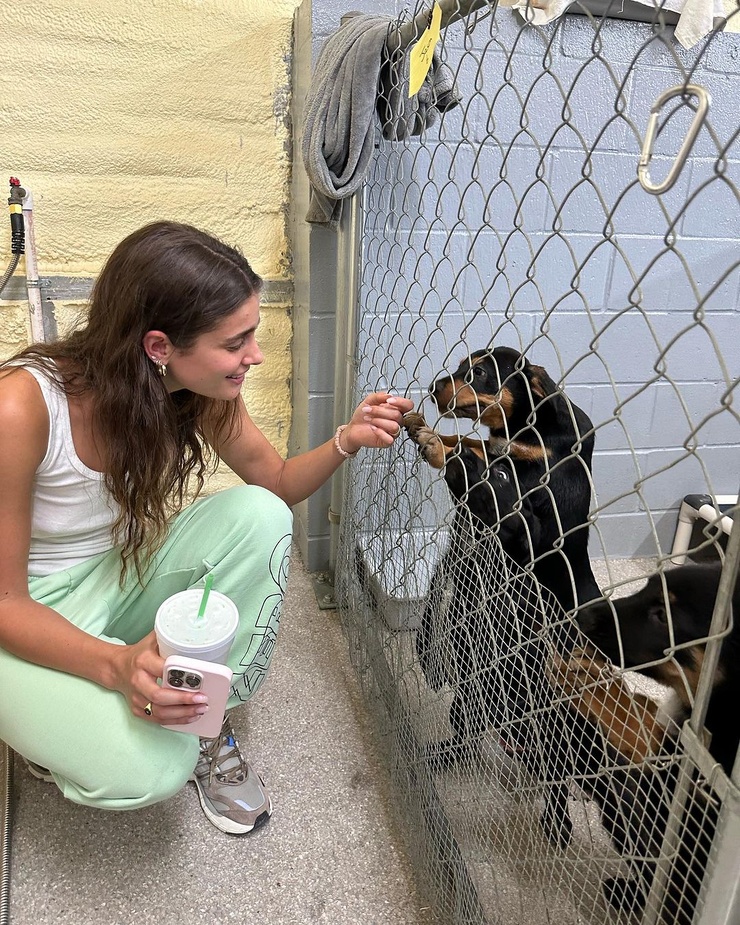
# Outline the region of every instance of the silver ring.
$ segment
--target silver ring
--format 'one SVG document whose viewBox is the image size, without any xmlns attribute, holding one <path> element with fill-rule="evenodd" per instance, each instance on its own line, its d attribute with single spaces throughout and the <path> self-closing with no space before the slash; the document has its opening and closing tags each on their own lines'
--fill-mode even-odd
<svg viewBox="0 0 740 925">
<path fill-rule="evenodd" d="M 401 434 L 402 428 L 400 424 L 398 424 L 397 426 L 397 430 L 394 434 L 390 435 L 395 439 Z"/>
<path fill-rule="evenodd" d="M 144 707 L 144 711 L 146 715 L 151 716 L 152 714 L 152 703 L 150 702 Z"/>
</svg>

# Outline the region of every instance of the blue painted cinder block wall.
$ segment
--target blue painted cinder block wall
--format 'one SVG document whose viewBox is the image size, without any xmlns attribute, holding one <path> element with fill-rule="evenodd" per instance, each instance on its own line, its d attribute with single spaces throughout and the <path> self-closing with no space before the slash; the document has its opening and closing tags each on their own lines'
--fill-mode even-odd
<svg viewBox="0 0 740 925">
<path fill-rule="evenodd" d="M 367 238 L 361 300 L 366 310 L 360 348 L 360 379 L 415 390 L 418 395 L 441 371 L 454 369 L 464 352 L 493 343 L 517 346 L 545 367 L 597 424 L 594 486 L 593 556 L 654 556 L 670 551 L 679 503 L 688 493 L 736 494 L 740 480 L 740 430 L 737 415 L 723 408 L 723 396 L 740 374 L 740 145 L 734 138 L 740 124 L 739 37 L 719 35 L 697 63 L 699 48 L 686 53 L 672 40 L 652 40 L 648 24 L 609 20 L 596 38 L 594 27 L 584 16 L 569 16 L 542 29 L 527 27 L 510 11 L 498 10 L 493 36 L 484 27 L 467 36 L 455 25 L 447 30 L 442 55 L 456 74 L 463 102 L 422 140 L 400 145 L 381 144 L 366 196 Z M 684 82 L 687 69 L 713 95 L 708 128 L 702 130 L 674 188 L 658 199 L 636 183 L 637 161 L 650 110 L 659 92 Z M 653 180 L 665 176 L 691 119 L 675 118 L 660 135 L 651 169 Z M 718 174 L 718 146 L 726 149 Z"/>
<path fill-rule="evenodd" d="M 422 138 L 399 144 L 380 143 L 365 194 L 366 226 L 360 299 L 359 389 L 388 385 L 419 396 L 444 369 L 452 370 L 466 351 L 492 342 L 517 346 L 548 370 L 597 424 L 594 487 L 593 555 L 655 555 L 669 551 L 681 498 L 692 492 L 737 493 L 740 476 L 740 430 L 737 415 L 722 409 L 729 383 L 740 375 L 740 144 L 734 137 L 740 125 L 740 40 L 734 35 L 717 36 L 705 52 L 684 50 L 670 38 L 651 41 L 651 25 L 610 19 L 598 33 L 584 16 L 568 16 L 543 28 L 523 27 L 521 17 L 499 8 L 492 34 L 485 22 L 468 36 L 459 24 L 446 31 L 441 54 L 455 73 L 463 102 Z M 674 188 L 658 199 L 636 184 L 637 160 L 651 105 L 662 90 L 684 82 L 687 71 L 712 94 L 711 132 L 703 128 Z M 321 393 L 305 388 L 311 400 L 326 401 L 334 350 L 320 315 L 307 322 L 313 368 L 323 370 Z M 685 117 L 669 124 L 658 140 L 651 176 L 664 176 L 689 123 Z M 334 3 L 312 2 L 313 58 L 342 15 Z M 396 3 L 359 3 L 350 9 L 395 15 L 404 7 Z M 725 146 L 721 178 L 717 172 L 718 145 Z"/>
</svg>

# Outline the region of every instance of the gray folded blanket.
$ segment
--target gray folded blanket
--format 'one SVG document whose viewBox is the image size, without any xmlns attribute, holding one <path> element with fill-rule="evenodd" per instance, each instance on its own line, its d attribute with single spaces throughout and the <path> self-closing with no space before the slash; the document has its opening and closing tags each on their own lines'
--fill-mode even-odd
<svg viewBox="0 0 740 925">
<path fill-rule="evenodd" d="M 306 220 L 336 227 L 341 216 L 342 200 L 356 192 L 366 177 L 374 151 L 376 110 L 379 116 L 383 137 L 394 141 L 418 134 L 436 121 L 438 114 L 454 107 L 460 102 L 452 74 L 435 53 L 430 70 L 419 92 L 412 99 L 408 98 L 409 48 L 388 56 L 386 44 L 390 29 L 396 21 L 384 16 L 353 13 L 345 15 L 342 26 L 326 41 L 320 52 L 307 96 L 302 148 L 303 159 L 311 185 L 311 197 Z"/>
</svg>

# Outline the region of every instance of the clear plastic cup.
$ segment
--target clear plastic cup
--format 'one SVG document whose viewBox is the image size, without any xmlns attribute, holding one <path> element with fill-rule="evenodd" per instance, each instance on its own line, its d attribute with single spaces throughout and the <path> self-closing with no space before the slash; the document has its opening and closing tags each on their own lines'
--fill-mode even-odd
<svg viewBox="0 0 740 925">
<path fill-rule="evenodd" d="M 155 616 L 155 628 L 160 654 L 165 658 L 172 655 L 180 655 L 217 663 L 225 663 L 235 635 L 239 618 L 238 609 L 232 600 L 220 592 L 212 590 L 209 595 L 205 612 L 202 618 L 196 617 L 204 594 L 202 589 L 194 588 L 173 594 L 161 604 Z"/>
</svg>

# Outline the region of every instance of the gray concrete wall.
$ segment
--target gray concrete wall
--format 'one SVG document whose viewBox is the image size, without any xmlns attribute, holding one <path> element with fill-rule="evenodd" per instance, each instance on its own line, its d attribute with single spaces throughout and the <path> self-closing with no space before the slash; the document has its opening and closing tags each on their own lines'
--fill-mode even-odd
<svg viewBox="0 0 740 925">
<path fill-rule="evenodd" d="M 309 199 L 309 185 L 300 155 L 305 101 L 315 60 L 326 38 L 339 27 L 341 17 L 348 9 L 397 15 L 397 4 L 364 2 L 344 8 L 326 0 L 305 0 L 296 11 L 294 25 L 293 89 L 292 112 L 294 142 L 291 217 L 291 240 L 295 286 L 293 330 L 293 423 L 290 442 L 291 455 L 313 447 L 329 438 L 339 422 L 335 420 L 334 379 L 335 355 L 335 319 L 337 308 L 337 231 L 305 222 Z M 330 525 L 328 516 L 331 500 L 331 486 L 327 485 L 295 508 L 295 538 L 309 571 L 325 570 L 330 565 Z"/>
</svg>

